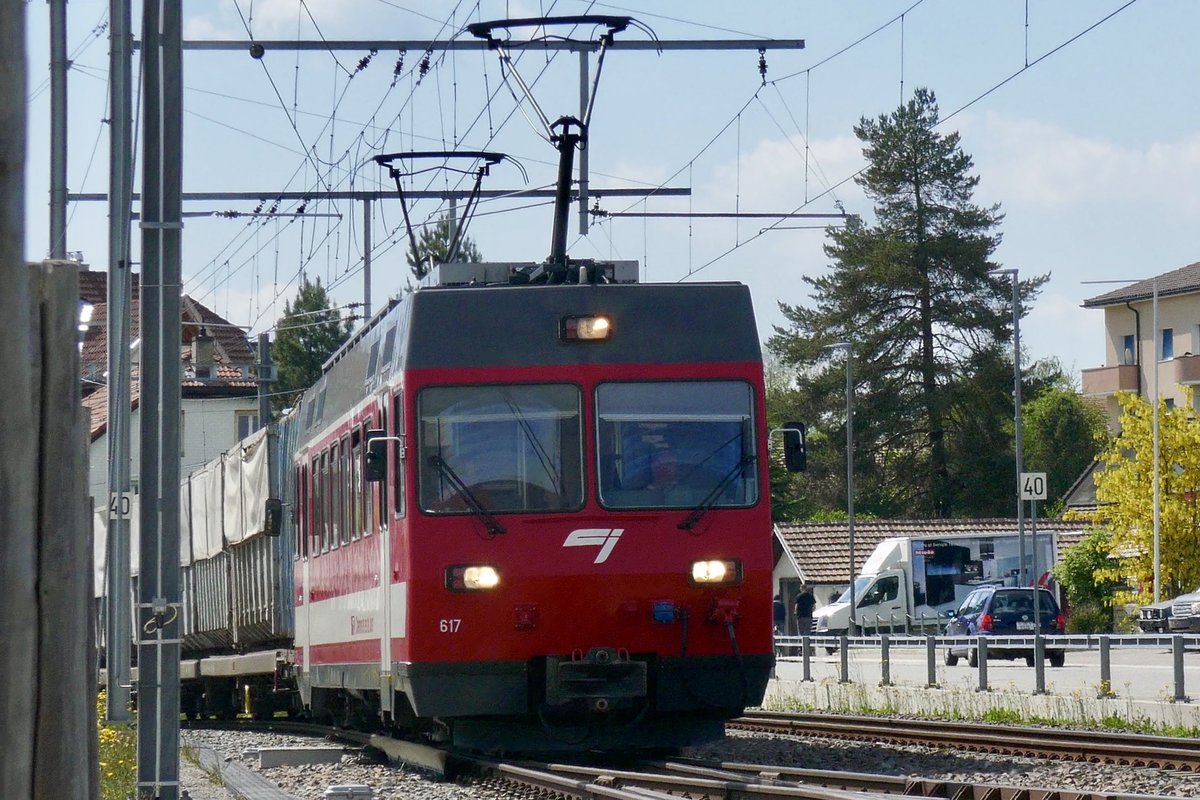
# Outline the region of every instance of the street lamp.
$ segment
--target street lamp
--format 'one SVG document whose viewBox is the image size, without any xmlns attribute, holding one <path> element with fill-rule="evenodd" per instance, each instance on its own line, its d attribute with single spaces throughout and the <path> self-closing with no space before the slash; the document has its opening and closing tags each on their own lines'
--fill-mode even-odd
<svg viewBox="0 0 1200 800">
<path fill-rule="evenodd" d="M 850 592 L 850 613 L 848 631 L 849 635 L 857 635 L 856 610 L 855 542 L 854 519 L 853 404 L 852 365 L 852 348 L 850 342 L 837 342 L 826 347 L 827 350 L 844 352 L 846 375 L 846 451 L 847 473 L 847 496 Z"/>
<path fill-rule="evenodd" d="M 1153 526 L 1153 567 L 1154 603 L 1160 602 L 1161 563 L 1160 554 L 1160 495 L 1161 491 L 1160 470 L 1159 407 L 1159 363 L 1161 359 L 1160 334 L 1158 316 L 1158 275 L 1151 278 L 1152 294 L 1152 342 L 1153 356 L 1152 407 L 1152 448 L 1153 470 L 1152 484 L 1153 490 L 1152 512 Z M 1119 279 L 1121 280 L 1083 281 L 1084 284 L 1109 284 L 1116 283 L 1125 284 L 1142 282 L 1144 279 Z M 1139 357 L 1139 372 L 1144 365 Z"/>
<path fill-rule="evenodd" d="M 1018 582 L 1022 586 L 1026 585 L 1026 555 L 1023 512 L 1023 503 L 1020 493 L 1020 482 L 1023 469 L 1022 402 L 1019 323 L 1020 311 L 1018 268 L 1002 268 L 989 271 L 989 275 L 994 277 L 1011 276 L 1013 292 L 1012 304 L 1013 324 L 1014 394 L 1015 459 L 1016 463 L 1017 511 L 1019 555 Z"/>
</svg>

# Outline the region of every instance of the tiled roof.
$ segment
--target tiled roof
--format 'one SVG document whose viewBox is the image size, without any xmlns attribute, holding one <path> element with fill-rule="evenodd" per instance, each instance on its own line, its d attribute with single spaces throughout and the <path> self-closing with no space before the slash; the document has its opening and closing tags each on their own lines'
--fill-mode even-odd
<svg viewBox="0 0 1200 800">
<path fill-rule="evenodd" d="M 107 298 L 107 273 L 81 269 L 79 273 L 79 287 L 81 299 L 94 305 L 106 302 Z"/>
<path fill-rule="evenodd" d="M 1200 292 L 1200 261 L 1181 268 L 1157 276 L 1159 298 L 1176 295 Z M 1098 296 L 1085 300 L 1083 304 L 1083 308 L 1094 308 L 1152 299 L 1154 278 L 1133 283 Z"/>
<path fill-rule="evenodd" d="M 256 363 L 256 358 L 245 332 L 189 296 L 183 294 L 181 301 L 180 357 L 183 371 L 181 385 L 185 398 L 210 394 L 251 393 L 258 385 L 245 368 Z M 95 441 L 107 431 L 107 388 L 103 385 L 107 364 L 107 272 L 80 271 L 80 298 L 94 305 L 91 321 L 83 339 L 81 351 L 82 377 L 86 379 L 84 404 L 91 413 L 91 440 Z M 213 345 L 215 371 L 213 379 L 200 380 L 191 377 L 191 344 L 203 326 L 214 341 Z M 135 283 L 131 299 L 131 339 L 136 340 L 140 335 L 140 300 L 138 287 Z M 131 392 L 133 408 L 137 408 L 139 387 L 134 358 Z"/>
<path fill-rule="evenodd" d="M 849 536 L 847 522 L 841 521 L 830 523 L 780 523 L 775 526 L 776 536 L 787 549 L 805 581 L 816 584 L 845 584 L 849 582 Z M 859 571 L 876 546 L 885 539 L 894 537 L 941 538 L 974 533 L 1016 533 L 1018 522 L 1014 519 L 956 519 L 950 520 L 855 520 L 855 575 Z M 1038 519 L 1037 532 L 1043 533 L 1053 530 L 1058 533 L 1060 555 L 1064 548 L 1080 540 L 1084 532 L 1083 523 L 1067 523 L 1060 520 Z M 1027 537 L 1032 531 L 1031 520 L 1025 519 L 1025 530 Z"/>
</svg>

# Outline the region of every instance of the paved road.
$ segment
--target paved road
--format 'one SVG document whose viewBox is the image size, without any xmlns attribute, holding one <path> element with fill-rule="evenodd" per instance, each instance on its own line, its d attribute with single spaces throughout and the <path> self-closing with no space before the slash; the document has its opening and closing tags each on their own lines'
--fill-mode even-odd
<svg viewBox="0 0 1200 800">
<path fill-rule="evenodd" d="M 1111 689 L 1120 698 L 1151 702 L 1172 702 L 1177 698 L 1173 657 L 1170 648 L 1128 650 L 1114 648 L 1111 652 Z M 1100 655 L 1098 650 L 1074 650 L 1066 652 L 1064 668 L 1054 668 L 1047 665 L 1045 671 L 1046 691 L 1052 694 L 1096 697 L 1100 686 Z M 1032 693 L 1036 690 L 1035 669 L 1026 666 L 1023 658 L 1010 661 L 989 660 L 987 666 L 988 687 L 992 690 Z M 897 686 L 918 688 L 927 685 L 928 665 L 925 649 L 897 648 L 893 646 L 890 655 L 891 682 Z M 850 648 L 847 673 L 851 682 L 878 687 L 882 674 L 880 651 L 876 648 Z M 944 651 L 939 647 L 936 656 L 937 682 L 944 688 L 976 689 L 979 685 L 979 673 L 962 658 L 954 668 L 943 663 Z M 830 654 L 818 647 L 811 661 L 811 677 L 818 683 L 839 681 L 841 674 L 841 653 Z M 1200 651 L 1190 650 L 1184 653 L 1183 694 L 1200 704 Z M 777 666 L 776 674 L 781 680 L 798 681 L 804 676 L 800 658 L 784 657 Z"/>
</svg>

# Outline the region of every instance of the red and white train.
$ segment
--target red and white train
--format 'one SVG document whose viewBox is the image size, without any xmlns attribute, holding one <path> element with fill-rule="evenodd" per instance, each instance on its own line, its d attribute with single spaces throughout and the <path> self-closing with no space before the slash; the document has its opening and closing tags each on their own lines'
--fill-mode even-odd
<svg viewBox="0 0 1200 800">
<path fill-rule="evenodd" d="M 257 641 L 220 637 L 233 656 L 197 646 L 184 710 L 222 713 L 243 700 L 260 714 L 285 706 L 349 724 L 393 726 L 475 750 L 529 750 L 674 746 L 720 736 L 725 720 L 760 702 L 773 665 L 768 447 L 761 354 L 748 289 L 738 283 L 637 284 L 634 263 L 585 266 L 581 281 L 521 286 L 517 265 L 445 264 L 424 285 L 382 311 L 327 363 L 323 376 L 273 435 L 285 523 L 263 562 L 291 593 L 260 593 L 282 605 Z M 185 581 L 185 610 L 203 608 L 210 581 Z M 243 603 L 234 584 L 225 603 Z"/>
</svg>

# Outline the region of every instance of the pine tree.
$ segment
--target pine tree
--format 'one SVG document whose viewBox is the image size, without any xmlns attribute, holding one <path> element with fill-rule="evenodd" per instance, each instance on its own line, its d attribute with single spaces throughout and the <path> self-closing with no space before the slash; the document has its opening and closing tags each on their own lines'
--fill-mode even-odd
<svg viewBox="0 0 1200 800">
<path fill-rule="evenodd" d="M 813 291 L 814 307 L 780 304 L 790 325 L 777 329 L 768 346 L 789 365 L 818 365 L 797 385 L 814 426 L 828 429 L 830 441 L 844 441 L 844 369 L 840 356 L 829 358 L 823 348 L 838 340 L 852 343 L 855 381 L 856 490 L 862 510 L 884 516 L 946 517 L 1000 512 L 1012 505 L 1015 492 L 1011 432 L 1004 441 L 1005 416 L 1012 417 L 1011 365 L 1005 344 L 1011 334 L 1010 279 L 989 276 L 1003 218 L 998 206 L 982 207 L 971 202 L 979 180 L 956 132 L 938 133 L 938 106 L 932 91 L 918 88 L 913 99 L 890 114 L 863 120 L 853 130 L 863 144 L 868 167 L 855 179 L 874 205 L 874 224 L 852 215 L 843 229 L 830 229 L 825 251 L 832 263 L 827 276 L 803 278 Z M 1020 282 L 1024 311 L 1047 278 L 1039 277 Z"/>
<path fill-rule="evenodd" d="M 273 388 L 273 405 L 276 410 L 288 407 L 295 402 L 301 392 L 311 386 L 320 378 L 322 364 L 350 337 L 352 320 L 342 318 L 340 311 L 332 307 L 329 297 L 319 278 L 312 282 L 305 278 L 294 300 L 286 303 L 283 317 L 276 324 L 276 335 L 272 348 L 272 357 L 278 368 L 278 379 Z"/>
<path fill-rule="evenodd" d="M 431 264 L 448 263 L 450 254 L 451 238 L 450 216 L 444 215 L 437 223 L 423 227 L 418 234 L 416 252 L 409 248 L 407 259 L 414 275 L 419 279 L 426 275 Z M 482 261 L 482 257 L 471 238 L 463 235 L 452 261 L 477 263 Z"/>
</svg>

